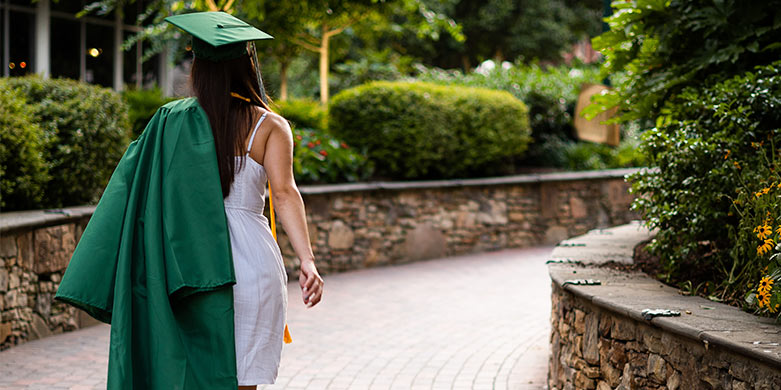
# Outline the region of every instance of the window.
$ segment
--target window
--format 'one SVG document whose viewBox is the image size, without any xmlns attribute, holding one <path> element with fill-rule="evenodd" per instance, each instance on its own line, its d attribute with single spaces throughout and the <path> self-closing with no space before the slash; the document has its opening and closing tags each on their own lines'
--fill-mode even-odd
<svg viewBox="0 0 781 390">
<path fill-rule="evenodd" d="M 29 73 L 33 73 L 33 56 L 34 50 L 33 46 L 34 38 L 34 15 L 23 12 L 9 11 L 9 34 L 13 39 L 9 39 L 8 56 L 4 66 L 8 67 L 10 76 L 22 76 Z"/>
<path fill-rule="evenodd" d="M 52 77 L 61 77 L 75 79 L 80 79 L 80 54 L 81 28 L 80 23 L 74 20 L 52 17 L 50 27 L 51 38 L 50 43 L 50 71 Z"/>
<path fill-rule="evenodd" d="M 86 26 L 86 53 L 82 54 L 86 56 L 86 64 L 84 77 L 84 81 L 94 84 L 99 84 L 108 87 L 113 87 L 114 55 L 114 28 L 88 23 Z"/>
</svg>

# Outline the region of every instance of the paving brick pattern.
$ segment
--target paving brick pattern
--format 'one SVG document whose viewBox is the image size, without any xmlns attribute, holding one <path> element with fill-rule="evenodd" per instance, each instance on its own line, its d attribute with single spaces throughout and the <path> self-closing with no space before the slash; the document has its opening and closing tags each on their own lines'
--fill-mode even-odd
<svg viewBox="0 0 781 390">
<path fill-rule="evenodd" d="M 315 308 L 305 309 L 296 283 L 290 283 L 288 319 L 294 342 L 285 346 L 277 383 L 259 387 L 266 389 L 546 389 L 550 308 L 550 280 L 544 262 L 552 248 L 535 248 L 484 253 L 327 275 L 325 299 Z M 109 326 L 102 325 L 30 342 L 0 353 L 0 389 L 105 389 Z"/>
</svg>

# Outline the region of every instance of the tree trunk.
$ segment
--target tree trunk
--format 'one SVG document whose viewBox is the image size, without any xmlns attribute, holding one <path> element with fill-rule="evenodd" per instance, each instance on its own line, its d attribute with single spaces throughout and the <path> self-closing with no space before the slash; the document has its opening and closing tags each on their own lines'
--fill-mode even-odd
<svg viewBox="0 0 781 390">
<path fill-rule="evenodd" d="M 287 73 L 289 66 L 289 61 L 280 61 L 280 100 L 284 101 L 288 100 L 288 92 Z"/>
<path fill-rule="evenodd" d="M 503 52 L 501 48 L 497 48 L 494 55 L 494 61 L 497 67 L 501 67 L 501 63 L 503 62 L 505 58 Z"/>
<path fill-rule="evenodd" d="M 467 54 L 463 54 L 461 57 L 462 62 L 463 70 L 465 74 L 470 72 L 472 70 L 469 58 Z"/>
<path fill-rule="evenodd" d="M 330 36 L 328 33 L 328 29 L 327 24 L 323 23 L 322 30 L 322 36 L 320 50 L 319 72 L 320 76 L 320 100 L 323 105 L 327 104 L 329 99 L 328 76 L 328 68 L 329 42 Z"/>
</svg>

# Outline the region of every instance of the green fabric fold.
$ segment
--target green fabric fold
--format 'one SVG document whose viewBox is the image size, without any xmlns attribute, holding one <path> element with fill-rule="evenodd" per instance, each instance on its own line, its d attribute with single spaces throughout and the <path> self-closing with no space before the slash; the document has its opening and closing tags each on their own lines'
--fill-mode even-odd
<svg viewBox="0 0 781 390">
<path fill-rule="evenodd" d="M 207 116 L 194 97 L 170 102 L 158 110 L 138 139 L 131 143 L 115 170 L 75 250 L 55 297 L 85 311 L 98 320 L 112 324 L 108 374 L 108 389 L 237 389 L 232 286 L 235 281 L 228 230 L 212 134 Z"/>
</svg>

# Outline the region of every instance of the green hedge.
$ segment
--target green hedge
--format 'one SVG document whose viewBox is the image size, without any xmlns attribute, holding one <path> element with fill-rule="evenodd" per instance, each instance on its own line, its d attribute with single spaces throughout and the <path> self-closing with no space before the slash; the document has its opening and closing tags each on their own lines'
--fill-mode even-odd
<svg viewBox="0 0 781 390">
<path fill-rule="evenodd" d="M 128 89 L 122 92 L 122 98 L 128 107 L 128 117 L 132 127 L 132 135 L 133 139 L 137 138 L 144 130 L 149 121 L 159 108 L 167 103 L 176 99 L 163 96 L 162 90 L 158 87 L 150 89 Z"/>
<path fill-rule="evenodd" d="M 45 158 L 49 167 L 50 180 L 46 184 L 42 201 L 39 207 L 59 207 L 96 202 L 130 140 L 130 133 L 126 107 L 118 94 L 109 89 L 65 79 L 44 80 L 39 77 L 5 78 L 3 83 L 24 97 L 34 120 L 43 129 L 45 144 Z M 23 208 L 28 206 L 16 203 L 8 208 Z"/>
<path fill-rule="evenodd" d="M 486 74 L 474 72 L 466 74 L 459 71 L 420 68 L 416 79 L 446 85 L 458 85 L 487 88 L 507 91 L 520 100 L 529 108 L 529 119 L 534 141 L 529 151 L 525 154 L 523 164 L 533 166 L 549 166 L 567 168 L 578 164 L 569 161 L 561 146 L 574 144 L 575 138 L 573 123 L 573 116 L 577 98 L 583 83 L 599 83 L 599 74 L 597 66 L 584 65 L 568 66 L 542 66 L 534 64 L 517 64 L 508 69 L 498 67 Z"/>
<path fill-rule="evenodd" d="M 283 101 L 274 101 L 272 107 L 276 112 L 292 123 L 293 127 L 301 129 L 305 128 L 314 129 L 322 131 L 326 130 L 327 126 L 327 109 L 317 101 L 306 99 L 291 99 Z"/>
<path fill-rule="evenodd" d="M 338 140 L 321 130 L 305 128 L 294 128 L 294 171 L 296 183 L 314 184 L 353 182 L 363 181 L 370 177 L 373 171 L 373 166 L 364 155 L 354 150 L 345 143 Z"/>
<path fill-rule="evenodd" d="M 332 98 L 329 110 L 329 131 L 352 146 L 364 150 L 374 164 L 378 175 L 394 179 L 451 178 L 500 174 L 513 171 L 513 162 L 522 156 L 531 138 L 526 106 L 507 92 L 478 88 L 439 85 L 421 82 L 393 82 L 381 81 L 367 84 L 341 92 Z"/>
<path fill-rule="evenodd" d="M 47 165 L 43 155 L 44 151 L 45 137 L 43 130 L 35 123 L 33 110 L 26 102 L 24 96 L 17 91 L 12 89 L 4 82 L 0 82 L 0 150 L 0 206 L 3 210 L 10 209 L 26 209 L 38 207 L 43 197 L 44 187 L 49 178 Z"/>
</svg>

